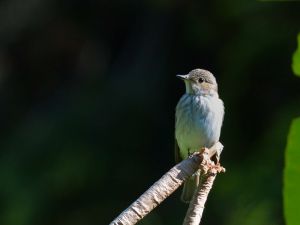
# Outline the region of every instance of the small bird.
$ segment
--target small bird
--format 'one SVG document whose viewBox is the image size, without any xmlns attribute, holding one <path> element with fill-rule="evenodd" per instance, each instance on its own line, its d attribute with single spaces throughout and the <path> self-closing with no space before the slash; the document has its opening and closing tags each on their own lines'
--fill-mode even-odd
<svg viewBox="0 0 300 225">
<path fill-rule="evenodd" d="M 183 80 L 185 84 L 186 92 L 180 99 L 176 107 L 175 124 L 175 160 L 177 163 L 186 158 L 194 152 L 199 150 L 204 147 L 210 148 L 219 140 L 224 114 L 224 105 L 218 94 L 218 86 L 215 78 L 211 72 L 203 69 L 195 69 L 184 75 L 177 75 L 177 77 Z M 185 181 L 183 191 L 181 197 L 181 201 L 188 203 L 192 198 L 197 186 L 198 186 L 200 174 L 198 170 L 192 177 Z M 216 152 L 211 152 L 210 155 L 217 164 L 219 161 L 220 153 Z"/>
</svg>

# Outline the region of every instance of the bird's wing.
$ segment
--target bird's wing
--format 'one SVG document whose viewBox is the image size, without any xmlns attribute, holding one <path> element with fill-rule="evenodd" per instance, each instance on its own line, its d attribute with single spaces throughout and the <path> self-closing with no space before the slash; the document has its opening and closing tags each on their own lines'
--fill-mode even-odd
<svg viewBox="0 0 300 225">
<path fill-rule="evenodd" d="M 175 162 L 178 163 L 181 161 L 182 161 L 181 154 L 180 156 L 180 151 L 176 138 L 175 139 L 175 146 L 174 144 L 175 150 Z"/>
</svg>

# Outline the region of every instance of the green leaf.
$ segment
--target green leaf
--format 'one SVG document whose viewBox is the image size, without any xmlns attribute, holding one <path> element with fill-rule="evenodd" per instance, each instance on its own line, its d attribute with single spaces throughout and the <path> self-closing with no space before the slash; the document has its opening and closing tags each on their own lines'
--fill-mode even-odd
<svg viewBox="0 0 300 225">
<path fill-rule="evenodd" d="M 298 118 L 293 121 L 289 132 L 287 145 L 285 153 L 285 159 L 284 182 L 284 212 L 287 225 L 299 225 L 300 221 L 300 211 L 299 207 L 300 201 L 300 118 Z"/>
<path fill-rule="evenodd" d="M 298 35 L 298 46 L 294 54 L 293 53 L 292 64 L 292 69 L 295 75 L 300 76 L 300 32 Z"/>
</svg>

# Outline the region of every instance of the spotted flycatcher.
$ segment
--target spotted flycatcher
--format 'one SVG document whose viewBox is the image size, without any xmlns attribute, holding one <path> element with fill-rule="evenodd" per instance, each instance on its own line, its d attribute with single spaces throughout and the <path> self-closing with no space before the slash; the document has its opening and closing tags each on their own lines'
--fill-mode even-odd
<svg viewBox="0 0 300 225">
<path fill-rule="evenodd" d="M 195 69 L 184 75 L 176 75 L 185 82 L 186 92 L 180 99 L 176 107 L 175 138 L 175 160 L 178 162 L 186 158 L 194 152 L 199 150 L 204 147 L 210 148 L 214 144 L 219 141 L 222 123 L 223 123 L 224 109 L 223 101 L 219 98 L 217 82 L 213 74 L 206 70 L 200 69 Z M 199 184 L 199 171 L 186 181 L 185 180 L 183 191 L 181 196 L 181 200 L 188 203 L 192 198 L 198 184 Z M 220 153 L 211 152 L 210 155 L 218 164 Z"/>
</svg>

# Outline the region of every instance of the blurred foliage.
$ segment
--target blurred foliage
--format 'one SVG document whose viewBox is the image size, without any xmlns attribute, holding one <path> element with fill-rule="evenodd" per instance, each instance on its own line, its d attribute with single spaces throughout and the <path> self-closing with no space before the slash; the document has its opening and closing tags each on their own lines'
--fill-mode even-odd
<svg viewBox="0 0 300 225">
<path fill-rule="evenodd" d="M 227 170 L 226 174 L 219 176 L 209 197 L 203 219 L 203 224 L 238 225 L 242 224 L 269 225 L 283 225 L 282 194 L 283 152 L 290 121 L 300 114 L 300 80 L 292 74 L 290 66 L 291 56 L 296 48 L 294 39 L 299 31 L 300 5 L 296 2 L 224 1 L 152 1 L 36 0 L 2 0 L 0 4 L 0 150 L 0 197 L 0 225 L 84 225 L 107 224 L 173 165 L 174 121 L 174 109 L 177 101 L 184 91 L 184 84 L 175 78 L 175 74 L 185 73 L 194 68 L 204 68 L 213 72 L 218 80 L 220 95 L 224 101 L 226 110 L 221 140 L 225 147 L 222 156 L 222 163 Z M 180 189 L 143 220 L 142 224 L 170 225 L 181 224 L 187 207 L 179 201 Z"/>
<path fill-rule="evenodd" d="M 299 181 L 300 173 L 300 166 L 299 162 L 300 156 L 300 118 L 293 120 L 289 134 L 288 139 L 285 156 L 285 161 L 284 184 L 284 212 L 286 220 L 286 225 L 298 225 L 300 217 L 299 213 L 300 191 L 300 179 Z"/>
<path fill-rule="evenodd" d="M 300 118 L 298 118 L 293 121 L 289 132 L 287 146 L 285 152 L 285 160 L 284 183 L 284 212 L 287 225 L 298 225 L 300 218 L 299 213 L 299 209 L 298 205 L 300 201 L 300 183 L 299 179 L 300 175 L 300 166 L 299 162 L 300 156 Z M 293 71 L 296 75 L 300 75 L 300 32 L 298 35 L 298 48 L 293 56 L 293 61 L 292 65 Z"/>
<path fill-rule="evenodd" d="M 294 54 L 293 53 L 292 66 L 293 71 L 296 75 L 300 76 L 300 32 L 298 35 L 297 41 L 298 39 L 298 46 Z"/>
</svg>

